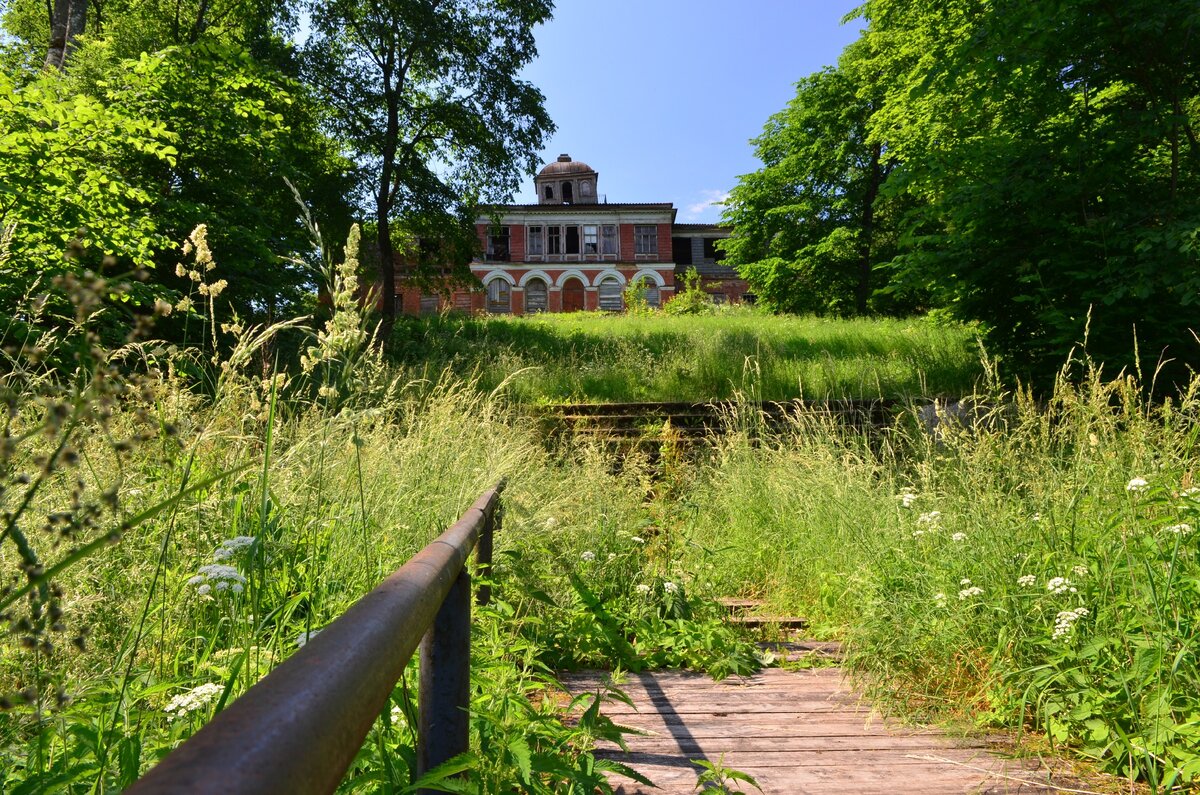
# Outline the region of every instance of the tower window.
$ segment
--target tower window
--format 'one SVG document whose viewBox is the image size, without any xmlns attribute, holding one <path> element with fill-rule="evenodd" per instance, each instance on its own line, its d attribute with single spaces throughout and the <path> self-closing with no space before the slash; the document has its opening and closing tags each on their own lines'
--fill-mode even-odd
<svg viewBox="0 0 1200 795">
<path fill-rule="evenodd" d="M 547 184 L 544 189 L 544 198 L 552 200 L 554 198 L 554 194 L 553 187 Z"/>
<path fill-rule="evenodd" d="M 573 195 L 572 184 L 569 182 L 563 182 L 561 186 L 562 196 L 563 202 L 568 204 L 573 203 Z"/>
<path fill-rule="evenodd" d="M 586 197 L 591 195 L 591 185 L 589 180 L 585 180 L 580 182 L 580 193 L 581 197 Z"/>
</svg>

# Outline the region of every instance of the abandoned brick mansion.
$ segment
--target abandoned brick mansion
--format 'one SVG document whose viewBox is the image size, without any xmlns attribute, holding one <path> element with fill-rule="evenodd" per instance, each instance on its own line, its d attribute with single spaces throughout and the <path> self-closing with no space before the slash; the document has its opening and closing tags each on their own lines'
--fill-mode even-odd
<svg viewBox="0 0 1200 795">
<path fill-rule="evenodd" d="M 426 292 L 397 280 L 397 310 L 409 314 L 427 314 L 446 308 L 464 311 L 510 314 L 588 310 L 622 311 L 626 286 L 641 281 L 649 305 L 658 306 L 672 298 L 686 271 L 694 267 L 701 276 L 701 286 L 719 302 L 742 300 L 747 287 L 732 268 L 724 265 L 714 243 L 729 235 L 726 229 L 712 224 L 675 224 L 676 208 L 670 203 L 610 203 L 597 191 L 598 173 L 589 166 L 564 154 L 541 170 L 535 179 L 538 203 L 501 205 L 475 221 L 481 254 L 469 266 L 480 286 L 459 288 L 447 295 Z"/>
</svg>

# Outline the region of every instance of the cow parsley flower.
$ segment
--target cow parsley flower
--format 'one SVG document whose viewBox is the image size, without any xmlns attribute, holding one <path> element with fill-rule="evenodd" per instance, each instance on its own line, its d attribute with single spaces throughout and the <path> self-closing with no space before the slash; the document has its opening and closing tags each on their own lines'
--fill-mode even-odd
<svg viewBox="0 0 1200 795">
<path fill-rule="evenodd" d="M 965 600 L 972 597 L 982 595 L 984 590 L 976 585 L 960 590 L 958 596 L 959 600 Z"/>
<path fill-rule="evenodd" d="M 945 607 L 947 598 L 945 592 L 939 592 L 934 594 L 933 598 L 935 602 L 938 607 Z"/>
<path fill-rule="evenodd" d="M 676 583 L 669 581 L 663 581 L 663 588 L 665 592 L 670 594 L 674 594 L 678 592 L 678 586 Z"/>
<path fill-rule="evenodd" d="M 189 585 L 195 586 L 199 595 L 207 595 L 214 590 L 221 592 L 228 591 L 235 593 L 242 593 L 246 583 L 246 579 L 234 566 L 216 563 L 200 567 L 198 574 L 187 581 Z"/>
<path fill-rule="evenodd" d="M 1035 512 L 1030 518 L 1031 521 L 1035 523 L 1041 522 L 1042 518 L 1040 512 Z"/>
<path fill-rule="evenodd" d="M 965 541 L 967 538 L 967 534 L 960 532 L 955 532 L 951 537 L 952 541 L 959 542 Z"/>
<path fill-rule="evenodd" d="M 596 556 L 594 552 L 589 550 L 582 553 L 580 557 L 583 561 L 587 562 L 591 562 L 595 560 Z"/>
<path fill-rule="evenodd" d="M 1021 576 L 1016 580 L 1018 584 L 1023 587 L 1031 587 L 1035 585 L 1037 578 L 1035 575 L 1030 574 Z"/>
<path fill-rule="evenodd" d="M 1049 580 L 1046 585 L 1046 590 L 1055 595 L 1060 595 L 1066 593 L 1077 593 L 1076 589 L 1072 584 L 1070 580 L 1064 577 L 1054 577 Z"/>
<path fill-rule="evenodd" d="M 1131 492 L 1140 492 L 1146 490 L 1149 485 L 1146 479 L 1139 477 L 1134 477 L 1126 484 L 1126 491 Z"/>
<path fill-rule="evenodd" d="M 1172 533 L 1179 535 L 1187 535 L 1193 532 L 1193 529 L 1191 525 L 1187 523 L 1181 523 L 1167 526 L 1164 529 Z"/>
<path fill-rule="evenodd" d="M 1076 575 L 1081 577 L 1089 575 L 1089 570 L 1087 566 L 1083 565 L 1077 565 L 1072 568 L 1072 573 Z"/>
<path fill-rule="evenodd" d="M 174 696 L 164 709 L 165 712 L 176 717 L 180 717 L 203 708 L 223 692 L 223 688 L 219 685 L 211 683 L 205 683 L 187 692 Z"/>
<path fill-rule="evenodd" d="M 224 541 L 214 552 L 213 557 L 215 561 L 224 561 L 234 557 L 254 544 L 256 537 L 246 536 L 238 536 Z"/>
<path fill-rule="evenodd" d="M 973 582 L 968 578 L 963 578 L 959 581 L 961 586 L 970 586 Z"/>
<path fill-rule="evenodd" d="M 636 544 L 644 544 L 645 540 L 639 536 L 632 536 L 630 540 Z"/>
<path fill-rule="evenodd" d="M 553 517 L 548 517 L 545 521 L 544 526 L 546 530 L 552 530 L 556 528 L 559 523 L 558 519 L 552 516 Z"/>
<path fill-rule="evenodd" d="M 1057 615 L 1052 636 L 1055 640 L 1062 639 L 1071 635 L 1075 624 L 1078 620 L 1090 614 L 1086 607 L 1079 607 L 1072 610 L 1060 611 Z"/>
<path fill-rule="evenodd" d="M 644 595 L 648 594 L 651 590 L 650 585 L 644 583 L 636 585 L 636 590 L 638 594 Z"/>
<path fill-rule="evenodd" d="M 918 498 L 918 495 L 910 490 L 907 490 L 896 496 L 901 501 L 901 507 L 906 508 L 910 508 Z"/>
<path fill-rule="evenodd" d="M 941 513 L 937 510 L 923 513 L 918 517 L 917 524 L 920 525 L 927 525 L 932 527 L 936 527 L 939 524 Z"/>
</svg>

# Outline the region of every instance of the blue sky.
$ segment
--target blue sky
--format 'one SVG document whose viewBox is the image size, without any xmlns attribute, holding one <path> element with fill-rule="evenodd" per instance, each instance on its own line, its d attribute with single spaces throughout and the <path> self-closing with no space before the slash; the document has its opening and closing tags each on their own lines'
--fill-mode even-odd
<svg viewBox="0 0 1200 795">
<path fill-rule="evenodd" d="M 844 47 L 858 36 L 858 20 L 844 26 L 840 20 L 860 3 L 853 0 L 557 0 L 554 20 L 536 30 L 539 58 L 524 75 L 545 93 L 548 111 L 559 128 L 542 155 L 546 163 L 565 152 L 598 170 L 598 191 L 612 202 L 669 201 L 677 205 L 679 222 L 714 222 L 721 209 L 711 205 L 736 184 L 738 176 L 758 168 L 750 140 L 760 133 L 768 117 L 782 109 L 794 93 L 796 80 L 835 62 Z M 531 178 L 514 200 L 535 202 Z"/>
</svg>

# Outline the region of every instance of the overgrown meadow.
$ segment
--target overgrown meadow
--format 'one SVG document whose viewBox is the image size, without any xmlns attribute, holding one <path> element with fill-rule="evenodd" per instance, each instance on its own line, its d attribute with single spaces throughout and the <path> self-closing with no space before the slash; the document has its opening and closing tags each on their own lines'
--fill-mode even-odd
<svg viewBox="0 0 1200 795">
<path fill-rule="evenodd" d="M 390 341 L 389 350 L 398 363 L 435 377 L 445 369 L 471 374 L 481 387 L 489 390 L 503 384 L 507 395 L 522 403 L 677 401 L 705 402 L 749 395 L 768 401 L 955 396 L 969 393 L 982 373 L 976 336 L 968 326 L 922 319 L 840 319 L 773 315 L 745 308 L 724 306 L 702 315 L 671 315 L 660 312 L 547 314 L 522 318 L 498 316 L 466 317 L 453 315 L 401 320 Z"/>
</svg>

